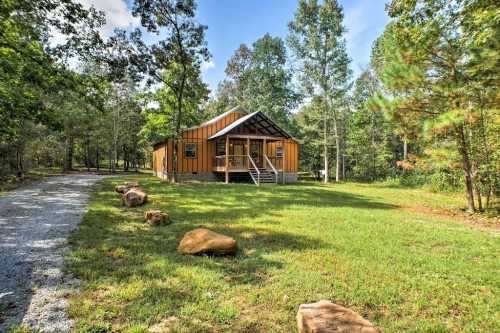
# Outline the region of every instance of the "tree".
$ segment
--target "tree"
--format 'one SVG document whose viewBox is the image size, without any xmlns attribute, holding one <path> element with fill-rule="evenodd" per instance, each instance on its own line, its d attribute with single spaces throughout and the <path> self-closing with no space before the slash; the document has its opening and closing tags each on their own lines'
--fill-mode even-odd
<svg viewBox="0 0 500 333">
<path fill-rule="evenodd" d="M 320 127 L 323 120 L 324 104 L 324 99 L 314 96 L 311 102 L 301 107 L 295 117 L 299 130 L 299 137 L 301 138 L 300 147 L 300 170 L 307 170 L 316 174 L 316 177 L 319 181 L 320 177 L 319 172 L 322 164 L 321 157 L 321 149 L 324 143 L 321 133 L 318 129 Z M 331 151 L 331 145 L 327 148 Z"/>
<path fill-rule="evenodd" d="M 16 167 L 18 176 L 23 175 L 23 146 L 18 144 L 28 122 L 41 123 L 52 126 L 57 109 L 50 102 L 60 90 L 73 89 L 78 85 L 78 78 L 66 68 L 64 60 L 69 56 L 83 56 L 102 43 L 97 30 L 103 23 L 102 16 L 93 9 L 85 10 L 81 4 L 70 1 L 56 0 L 45 0 L 35 1 L 19 0 L 17 1 L 1 1 L 0 7 L 0 141 L 14 144 L 17 162 Z M 58 32 L 66 36 L 65 42 L 55 46 L 49 42 L 50 33 Z"/>
<path fill-rule="evenodd" d="M 147 141 L 155 143 L 167 137 L 173 137 L 176 131 L 175 127 L 177 114 L 176 110 L 178 105 L 175 93 L 170 87 L 170 85 L 165 85 L 149 96 L 149 100 L 157 103 L 159 108 L 150 108 L 145 112 L 146 122 L 142 130 L 142 135 Z M 200 103 L 206 100 L 208 95 L 208 87 L 200 80 L 198 72 L 192 72 L 186 79 L 186 86 L 189 90 L 189 94 L 184 97 L 182 106 L 183 114 L 181 128 L 191 127 L 197 125 L 203 120 L 204 116 L 199 107 Z M 163 74 L 165 82 L 179 80 L 180 70 L 165 70 Z"/>
<path fill-rule="evenodd" d="M 353 177 L 356 179 L 372 181 L 383 178 L 389 174 L 395 163 L 393 152 L 397 149 L 393 145 L 393 140 L 394 127 L 390 122 L 385 119 L 383 112 L 369 103 L 370 100 L 380 88 L 379 83 L 372 69 L 370 68 L 362 72 L 355 82 L 352 97 L 352 104 L 353 112 L 349 115 L 347 123 L 348 128 L 347 139 L 348 146 L 346 151 L 349 158 L 352 162 Z"/>
<path fill-rule="evenodd" d="M 293 90 L 291 69 L 287 67 L 287 58 L 285 44 L 281 38 L 266 34 L 253 43 L 251 49 L 244 44 L 240 45 L 228 62 L 225 72 L 228 77 L 219 87 L 217 94 L 217 101 L 211 104 L 219 110 L 224 106 L 239 104 L 252 112 L 260 111 L 267 115 L 283 128 L 293 133 L 294 127 L 292 122 L 291 111 L 298 105 L 299 95 Z"/>
<path fill-rule="evenodd" d="M 494 19 L 497 8 L 493 1 L 467 1 L 463 0 L 449 1 L 436 0 L 426 1 L 393 0 L 387 7 L 392 23 L 387 27 L 381 42 L 381 53 L 382 81 L 389 96 L 379 96 L 376 100 L 397 122 L 411 125 L 415 131 L 442 140 L 453 140 L 456 151 L 461 158 L 461 165 L 464 174 L 468 211 L 475 211 L 474 190 L 481 206 L 481 196 L 485 191 L 484 186 L 490 194 L 496 185 L 495 168 L 491 158 L 495 155 L 487 148 L 487 142 L 492 142 L 490 135 L 492 128 L 498 128 L 498 117 L 494 115 L 498 109 L 498 99 L 496 95 L 498 91 L 498 35 L 498 18 Z"/>
<path fill-rule="evenodd" d="M 151 78 L 167 86 L 172 93 L 176 104 L 175 124 L 173 137 L 174 141 L 174 149 L 173 154 L 174 160 L 171 181 L 175 182 L 177 177 L 177 164 L 178 146 L 184 114 L 184 98 L 191 98 L 192 91 L 189 87 L 189 82 L 200 81 L 200 65 L 203 60 L 208 61 L 209 54 L 204 37 L 206 27 L 195 22 L 196 3 L 192 0 L 136 0 L 133 9 L 133 14 L 140 17 L 142 25 L 150 32 L 159 34 L 160 30 L 168 37 L 151 47 L 150 54 L 143 55 L 147 61 Z M 169 73 L 166 80 L 165 71 Z"/>
<path fill-rule="evenodd" d="M 293 21 L 289 23 L 289 35 L 288 42 L 296 57 L 300 68 L 300 80 L 306 93 L 311 96 L 320 96 L 323 100 L 322 124 L 318 129 L 323 133 L 324 183 L 329 182 L 329 148 L 331 137 L 330 126 L 330 119 L 333 129 L 333 134 L 336 150 L 336 181 L 340 181 L 341 165 L 341 131 L 342 111 L 347 109 L 344 96 L 348 88 L 348 83 L 350 75 L 349 62 L 343 37 L 345 29 L 342 23 L 343 17 L 342 9 L 336 0 L 326 0 L 320 5 L 317 0 L 301 0 Z"/>
</svg>

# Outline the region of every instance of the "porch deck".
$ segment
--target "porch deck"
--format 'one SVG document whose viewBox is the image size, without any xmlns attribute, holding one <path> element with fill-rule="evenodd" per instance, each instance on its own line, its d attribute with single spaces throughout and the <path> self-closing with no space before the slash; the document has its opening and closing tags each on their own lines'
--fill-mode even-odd
<svg viewBox="0 0 500 333">
<path fill-rule="evenodd" d="M 222 173 L 226 173 L 226 181 L 228 181 L 228 173 L 248 173 L 257 186 L 262 183 L 277 183 L 279 174 L 282 170 L 282 158 L 270 157 L 263 155 L 253 158 L 249 155 L 220 155 L 214 157 L 212 169 L 213 172 Z M 278 169 L 274 164 L 279 165 Z"/>
</svg>

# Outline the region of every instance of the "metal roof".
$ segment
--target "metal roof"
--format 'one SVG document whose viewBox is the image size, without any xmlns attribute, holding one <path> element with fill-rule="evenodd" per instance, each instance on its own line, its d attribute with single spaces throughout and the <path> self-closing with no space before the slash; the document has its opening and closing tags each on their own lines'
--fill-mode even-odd
<svg viewBox="0 0 500 333">
<path fill-rule="evenodd" d="M 293 138 L 283 130 L 275 123 L 264 114 L 259 111 L 257 111 L 238 119 L 221 130 L 208 138 L 208 140 L 212 140 L 225 135 L 236 129 L 240 127 L 248 127 L 264 135 L 288 138 Z"/>
</svg>

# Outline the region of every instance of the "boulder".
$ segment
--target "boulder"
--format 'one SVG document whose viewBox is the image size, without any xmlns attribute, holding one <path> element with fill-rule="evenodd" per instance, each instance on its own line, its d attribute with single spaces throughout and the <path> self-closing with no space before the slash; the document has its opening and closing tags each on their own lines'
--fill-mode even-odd
<svg viewBox="0 0 500 333">
<path fill-rule="evenodd" d="M 137 187 L 139 187 L 138 183 L 134 182 L 126 182 L 121 185 L 119 185 L 115 186 L 115 191 L 118 193 L 122 194 L 126 193 L 129 189 Z"/>
<path fill-rule="evenodd" d="M 236 240 L 232 238 L 212 231 L 204 228 L 197 228 L 185 234 L 178 247 L 178 251 L 187 254 L 199 254 L 203 253 L 220 254 L 230 254 L 236 252 L 237 248 Z"/>
<path fill-rule="evenodd" d="M 368 321 L 363 318 L 357 313 L 349 309 L 325 300 L 308 304 L 300 304 L 297 316 L 297 321 L 299 333 L 380 333 L 380 331 Z"/>
<path fill-rule="evenodd" d="M 170 222 L 169 215 L 159 210 L 147 210 L 145 214 L 145 218 L 148 223 L 153 226 L 170 224 Z"/>
<path fill-rule="evenodd" d="M 139 206 L 147 202 L 147 195 L 145 191 L 140 188 L 136 187 L 134 187 L 126 191 L 122 196 L 122 200 L 124 205 L 128 207 L 132 207 Z"/>
</svg>

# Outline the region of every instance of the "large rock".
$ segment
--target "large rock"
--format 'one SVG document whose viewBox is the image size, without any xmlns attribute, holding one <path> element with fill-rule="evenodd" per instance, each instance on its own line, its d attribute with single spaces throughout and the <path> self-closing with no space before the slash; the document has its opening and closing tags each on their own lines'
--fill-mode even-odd
<svg viewBox="0 0 500 333">
<path fill-rule="evenodd" d="M 136 187 L 139 187 L 138 183 L 134 182 L 125 182 L 124 184 L 118 185 L 114 188 L 117 193 L 124 194 L 129 190 Z"/>
<path fill-rule="evenodd" d="M 299 333 L 380 333 L 380 331 L 369 322 L 353 311 L 341 306 L 325 300 L 314 303 L 300 305 L 297 315 L 297 321 Z"/>
<path fill-rule="evenodd" d="M 159 210 L 147 210 L 145 214 L 145 218 L 148 223 L 153 226 L 170 224 L 170 222 L 169 215 Z"/>
<path fill-rule="evenodd" d="M 236 240 L 232 238 L 212 231 L 204 228 L 197 228 L 185 234 L 178 247 L 178 251 L 188 254 L 199 254 L 203 253 L 222 254 L 230 254 L 236 252 L 237 248 Z"/>
<path fill-rule="evenodd" d="M 136 187 L 133 187 L 123 194 L 122 197 L 123 204 L 127 206 L 128 207 L 132 207 L 139 206 L 147 202 L 147 195 L 145 191 L 140 188 Z"/>
</svg>

